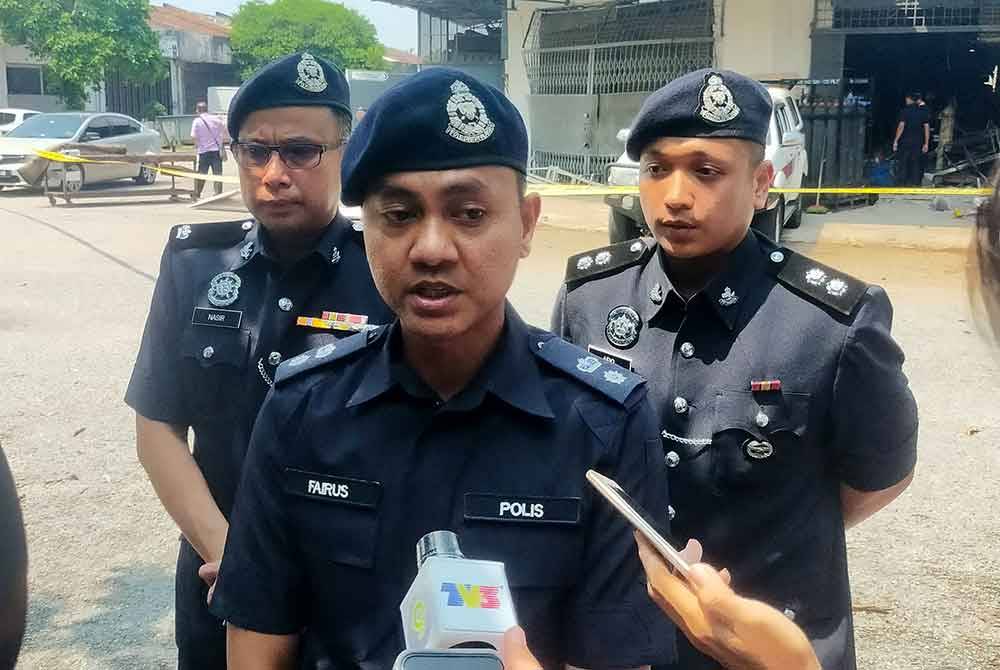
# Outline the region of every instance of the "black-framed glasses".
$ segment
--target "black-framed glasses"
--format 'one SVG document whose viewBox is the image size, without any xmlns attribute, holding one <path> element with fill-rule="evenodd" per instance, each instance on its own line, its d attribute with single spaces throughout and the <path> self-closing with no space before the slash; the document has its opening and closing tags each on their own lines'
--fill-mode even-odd
<svg viewBox="0 0 1000 670">
<path fill-rule="evenodd" d="M 231 149 L 238 163 L 244 168 L 263 168 L 269 164 L 273 152 L 277 152 L 284 165 L 293 170 L 308 169 L 314 168 L 319 165 L 325 152 L 335 150 L 342 146 L 343 142 L 335 144 L 324 144 L 297 142 L 293 142 L 277 145 L 269 145 L 252 142 L 232 141 Z"/>
</svg>

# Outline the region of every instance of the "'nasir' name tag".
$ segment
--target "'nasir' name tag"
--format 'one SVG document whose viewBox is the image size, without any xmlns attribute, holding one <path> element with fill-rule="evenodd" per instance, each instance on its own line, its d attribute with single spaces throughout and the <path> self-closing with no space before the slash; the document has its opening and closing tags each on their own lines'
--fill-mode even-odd
<svg viewBox="0 0 1000 670">
<path fill-rule="evenodd" d="M 563 524 L 577 524 L 580 520 L 580 498 L 568 498 L 509 496 L 467 493 L 465 497 L 465 520 L 505 522 Z"/>
<path fill-rule="evenodd" d="M 380 502 L 382 491 L 382 483 L 334 476 L 288 468 L 285 468 L 285 491 L 291 494 L 316 500 L 372 508 L 376 508 Z"/>
<path fill-rule="evenodd" d="M 242 311 L 197 307 L 193 309 L 192 324 L 196 325 L 220 327 L 224 328 L 239 329 L 242 318 Z"/>
<path fill-rule="evenodd" d="M 635 372 L 631 359 L 602 349 L 593 345 L 588 345 L 588 352 L 610 363 L 615 364 L 631 372 Z"/>
</svg>

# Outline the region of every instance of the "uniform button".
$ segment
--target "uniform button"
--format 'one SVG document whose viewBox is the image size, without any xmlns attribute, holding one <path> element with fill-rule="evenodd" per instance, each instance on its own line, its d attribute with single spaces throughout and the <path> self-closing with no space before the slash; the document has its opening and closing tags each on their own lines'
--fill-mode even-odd
<svg viewBox="0 0 1000 670">
<path fill-rule="evenodd" d="M 203 358 L 208 359 L 213 357 L 215 352 L 214 347 L 210 346 L 206 346 L 202 352 Z"/>
<path fill-rule="evenodd" d="M 692 357 L 695 353 L 695 349 L 692 343 L 688 342 L 684 342 L 680 347 L 680 351 L 683 357 L 688 359 Z"/>
<path fill-rule="evenodd" d="M 246 231 L 250 230 L 253 226 L 253 222 L 252 220 L 248 220 L 244 222 L 243 222 L 242 226 L 241 226 L 244 231 Z"/>
<path fill-rule="evenodd" d="M 286 297 L 283 297 L 278 300 L 278 307 L 283 311 L 287 312 L 291 310 L 293 306 L 292 300 Z"/>
<path fill-rule="evenodd" d="M 761 409 L 756 416 L 755 421 L 758 427 L 764 428 L 768 425 L 770 420 L 766 413 Z"/>
<path fill-rule="evenodd" d="M 673 402 L 674 411 L 678 414 L 682 414 L 686 413 L 689 407 L 688 401 L 682 397 L 676 397 Z"/>
<path fill-rule="evenodd" d="M 673 520 L 676 516 L 676 512 L 674 507 L 668 505 L 668 518 L 669 520 Z"/>
<path fill-rule="evenodd" d="M 770 260 L 774 263 L 782 263 L 785 259 L 785 255 L 780 251 L 775 251 L 770 254 Z"/>
<path fill-rule="evenodd" d="M 665 463 L 667 467 L 671 468 L 675 468 L 680 462 L 680 458 L 676 451 L 671 451 L 666 454 L 665 459 Z"/>
<path fill-rule="evenodd" d="M 268 361 L 271 366 L 277 366 L 281 363 L 282 357 L 280 353 L 276 351 L 272 351 L 268 356 Z"/>
<path fill-rule="evenodd" d="M 784 608 L 783 614 L 790 620 L 794 621 L 796 616 L 796 612 L 790 608 Z"/>
</svg>

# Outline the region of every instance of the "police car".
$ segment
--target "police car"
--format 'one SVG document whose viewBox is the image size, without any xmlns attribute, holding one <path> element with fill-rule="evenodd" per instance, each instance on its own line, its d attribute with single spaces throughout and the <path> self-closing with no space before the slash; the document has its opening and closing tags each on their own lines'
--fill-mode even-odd
<svg viewBox="0 0 1000 670">
<path fill-rule="evenodd" d="M 775 169 L 772 187 L 800 188 L 808 169 L 808 160 L 805 146 L 804 125 L 795 100 L 787 89 L 779 87 L 767 87 L 774 106 L 765 151 L 765 158 L 771 161 Z M 651 234 L 645 222 L 637 195 L 612 195 L 604 198 L 609 207 L 609 235 L 611 244 Z M 755 215 L 752 225 L 777 243 L 783 228 L 797 228 L 801 223 L 803 200 L 798 194 L 773 194 L 766 208 Z M 638 164 L 623 153 L 616 163 L 610 165 L 607 183 L 614 186 L 637 186 L 639 177 Z M 617 136 L 620 141 L 627 142 L 629 130 L 624 128 Z"/>
</svg>

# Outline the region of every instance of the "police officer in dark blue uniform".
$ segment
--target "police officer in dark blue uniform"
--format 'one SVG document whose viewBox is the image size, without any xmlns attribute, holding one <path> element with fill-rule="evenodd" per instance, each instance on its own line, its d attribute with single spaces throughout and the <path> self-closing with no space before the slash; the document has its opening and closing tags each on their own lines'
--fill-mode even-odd
<svg viewBox="0 0 1000 670">
<path fill-rule="evenodd" d="M 389 668 L 405 644 L 398 606 L 416 574 L 412 547 L 425 532 L 446 529 L 457 533 L 467 557 L 504 561 L 519 619 L 545 667 L 629 667 L 668 661 L 673 655 L 673 630 L 648 599 L 628 524 L 588 488 L 584 475 L 592 467 L 616 479 L 650 510 L 666 510 L 667 486 L 656 422 L 641 378 L 523 322 L 505 298 L 520 258 L 527 256 L 540 209 L 539 197 L 524 194 L 528 139 L 520 115 L 502 93 L 456 70 L 436 68 L 419 73 L 387 92 L 370 109 L 346 149 L 343 171 L 344 202 L 363 204 L 365 243 L 378 290 L 400 318 L 392 325 L 315 349 L 282 364 L 255 427 L 211 610 L 229 623 L 229 665 L 243 669 L 290 667 L 294 662 L 300 632 L 306 627 L 321 638 L 335 668 Z"/>
<path fill-rule="evenodd" d="M 599 357 L 650 378 L 650 397 L 660 416 L 660 433 L 670 481 L 674 535 L 703 541 L 706 562 L 731 570 L 734 589 L 742 595 L 761 599 L 781 609 L 807 632 L 825 670 L 854 670 L 855 659 L 844 530 L 884 507 L 909 484 L 915 462 L 918 412 L 901 367 L 905 356 L 890 335 L 892 309 L 885 291 L 747 231 L 755 210 L 764 207 L 774 168 L 762 158 L 772 104 L 764 87 L 736 73 L 701 70 L 676 79 L 647 99 L 635 121 L 626 148 L 631 158 L 640 161 L 640 201 L 656 239 L 626 242 L 572 256 L 554 314 L 553 330 Z M 681 638 L 677 668 L 713 666 Z"/>
<path fill-rule="evenodd" d="M 338 213 L 340 164 L 351 123 L 347 81 L 339 70 L 324 60 L 302 52 L 276 61 L 245 82 L 232 101 L 228 122 L 244 200 L 255 218 L 231 222 L 177 226 L 171 230 L 126 402 L 136 410 L 138 454 L 161 500 L 183 533 L 176 575 L 176 632 L 180 668 L 207 670 L 225 667 L 225 633 L 221 623 L 207 611 L 207 583 L 199 578 L 199 568 L 210 583 L 222 554 L 233 501 L 253 423 L 280 362 L 305 350 L 391 320 L 391 314 L 374 287 L 359 230 Z M 193 458 L 186 439 L 189 428 L 194 432 Z"/>
<path fill-rule="evenodd" d="M 0 670 L 13 670 L 19 653 L 26 622 L 27 598 L 27 556 L 26 541 L 19 501 L 13 478 L 2 449 L 0 449 L 0 548 L 0 599 L 0 648 Z"/>
</svg>

